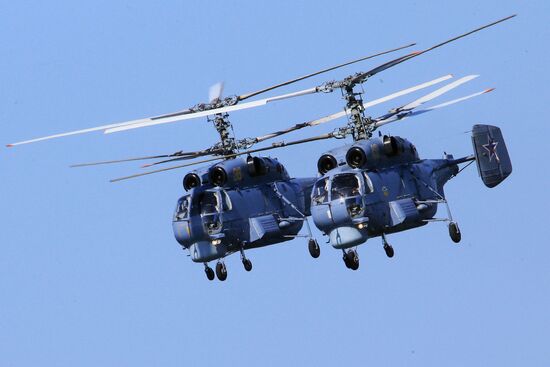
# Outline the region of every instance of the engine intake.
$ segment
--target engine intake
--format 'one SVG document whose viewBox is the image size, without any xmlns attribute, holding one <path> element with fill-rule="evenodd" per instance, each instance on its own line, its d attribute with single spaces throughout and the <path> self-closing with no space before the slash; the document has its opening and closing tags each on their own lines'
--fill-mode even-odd
<svg viewBox="0 0 550 367">
<path fill-rule="evenodd" d="M 190 190 L 192 188 L 197 187 L 201 185 L 201 180 L 199 176 L 197 174 L 193 173 L 189 173 L 184 176 L 183 182 L 183 186 L 186 191 Z"/>
<path fill-rule="evenodd" d="M 329 154 L 324 154 L 319 158 L 317 166 L 318 168 L 319 173 L 324 175 L 324 174 L 333 169 L 337 167 L 337 162 L 335 157 Z"/>
<path fill-rule="evenodd" d="M 217 166 L 210 170 L 209 176 L 211 183 L 216 186 L 223 186 L 227 181 L 227 174 L 224 168 L 220 167 L 221 166 Z"/>
<path fill-rule="evenodd" d="M 349 166 L 353 168 L 359 168 L 364 166 L 367 160 L 367 157 L 365 151 L 361 148 L 356 146 L 349 149 L 346 155 L 346 161 Z"/>
</svg>

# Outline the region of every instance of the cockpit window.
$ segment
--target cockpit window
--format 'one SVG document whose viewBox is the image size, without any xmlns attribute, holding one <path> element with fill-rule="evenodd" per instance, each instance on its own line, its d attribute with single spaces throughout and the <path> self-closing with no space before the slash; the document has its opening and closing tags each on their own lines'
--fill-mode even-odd
<svg viewBox="0 0 550 367">
<path fill-rule="evenodd" d="M 360 194 L 360 185 L 358 176 L 354 174 L 342 174 L 334 176 L 332 179 L 331 192 L 331 200 L 338 199 L 344 197 L 352 197 L 356 196 Z"/>
<path fill-rule="evenodd" d="M 328 178 L 326 178 L 317 181 L 314 186 L 313 191 L 312 199 L 314 204 L 318 205 L 319 204 L 328 202 L 328 182 L 329 184 Z"/>
<path fill-rule="evenodd" d="M 177 205 L 175 217 L 174 219 L 177 220 L 182 220 L 188 218 L 189 214 L 190 204 L 190 196 L 188 195 L 179 199 Z"/>
<path fill-rule="evenodd" d="M 218 200 L 218 197 L 215 192 L 211 191 L 207 191 L 203 193 L 199 203 L 200 205 L 201 214 L 205 215 L 218 213 L 220 212 L 220 208 Z"/>
</svg>

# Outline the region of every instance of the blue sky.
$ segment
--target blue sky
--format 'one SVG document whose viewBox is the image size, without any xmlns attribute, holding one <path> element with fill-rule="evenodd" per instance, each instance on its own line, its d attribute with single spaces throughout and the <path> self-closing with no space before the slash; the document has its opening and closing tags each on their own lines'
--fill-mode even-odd
<svg viewBox="0 0 550 367">
<path fill-rule="evenodd" d="M 485 189 L 473 166 L 448 184 L 445 191 L 464 235 L 460 246 L 452 243 L 443 224 L 435 224 L 389 237 L 397 256 L 388 260 L 377 238 L 360 247 L 361 267 L 356 273 L 344 268 L 340 253 L 324 243 L 320 259 L 310 259 L 305 241 L 300 240 L 249 252 L 255 270 L 246 274 L 237 255 L 227 259 L 229 278 L 225 283 L 206 281 L 201 265 L 192 263 L 172 237 L 171 218 L 185 170 L 111 185 L 107 179 L 138 171 L 137 164 L 69 170 L 72 163 L 207 147 L 217 140 L 214 129 L 203 119 L 107 136 L 93 134 L 0 151 L 2 210 L 0 216 L 0 362 L 1 366 L 230 365 L 400 365 L 417 366 L 512 365 L 547 366 L 550 356 L 548 211 L 547 121 L 550 4 L 544 1 L 395 2 L 327 1 L 279 2 L 127 1 L 0 2 L 0 134 L 4 144 L 33 137 L 174 111 L 207 99 L 209 85 L 224 79 L 227 94 L 240 94 L 357 57 L 416 41 L 419 49 L 515 12 L 519 17 L 375 76 L 365 87 L 368 100 L 450 73 L 458 76 L 480 73 L 481 77 L 461 87 L 436 103 L 495 86 L 497 91 L 470 101 L 389 126 L 384 131 L 412 139 L 422 158 L 440 158 L 444 150 L 459 156 L 472 152 L 468 131 L 474 123 L 496 124 L 502 127 L 515 169 L 511 177 L 496 189 Z M 238 137 L 254 136 L 338 111 L 343 101 L 334 93 L 288 101 L 230 115 Z M 342 142 L 328 141 L 274 152 L 294 176 L 313 176 L 318 155 Z M 389 59 L 384 57 L 309 80 L 280 92 L 306 88 L 368 68 Z M 333 130 L 336 123 L 294 134 L 293 139 Z M 371 110 L 374 116 L 413 98 L 415 94 Z"/>
</svg>

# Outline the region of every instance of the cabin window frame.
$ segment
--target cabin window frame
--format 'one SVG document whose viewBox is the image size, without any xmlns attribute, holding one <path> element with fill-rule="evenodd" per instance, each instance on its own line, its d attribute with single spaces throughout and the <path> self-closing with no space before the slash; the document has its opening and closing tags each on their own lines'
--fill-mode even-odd
<svg viewBox="0 0 550 367">
<path fill-rule="evenodd" d="M 363 181 L 357 173 L 349 172 L 340 173 L 335 175 L 330 178 L 330 201 L 351 198 L 361 196 L 364 192 L 364 188 Z M 337 178 L 343 176 L 353 176 L 358 184 L 356 190 L 358 191 L 354 194 L 346 194 L 344 195 L 336 193 L 338 196 L 337 198 L 334 191 L 335 189 L 334 182 Z"/>
</svg>

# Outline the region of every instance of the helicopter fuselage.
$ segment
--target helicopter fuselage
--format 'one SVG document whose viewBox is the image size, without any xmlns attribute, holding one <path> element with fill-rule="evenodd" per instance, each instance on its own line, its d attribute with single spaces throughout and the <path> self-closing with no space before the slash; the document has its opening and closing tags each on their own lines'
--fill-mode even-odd
<svg viewBox="0 0 550 367">
<path fill-rule="evenodd" d="M 191 174 L 201 178 L 200 184 L 190 188 L 187 195 L 179 198 L 173 220 L 173 229 L 176 240 L 185 248 L 189 250 L 192 260 L 196 262 L 206 262 L 224 257 L 238 251 L 270 245 L 290 240 L 296 237 L 302 227 L 305 216 L 310 215 L 310 194 L 315 178 L 290 179 L 283 166 L 274 159 L 265 158 L 254 167 L 253 162 L 247 165 L 247 160 L 239 158 L 231 161 L 226 161 L 201 171 Z"/>
<path fill-rule="evenodd" d="M 369 238 L 410 229 L 424 225 L 433 219 L 437 210 L 437 204 L 444 200 L 443 185 L 458 172 L 458 166 L 452 156 L 441 159 L 420 159 L 413 144 L 404 139 L 393 137 L 395 150 L 383 149 L 391 144 L 389 136 L 361 141 L 320 157 L 332 156 L 336 162 L 341 161 L 337 153 L 347 151 L 346 157 L 348 162 L 331 169 L 318 179 L 313 189 L 311 213 L 316 226 L 329 237 L 332 246 L 339 249 L 349 248 L 365 242 Z"/>
</svg>

